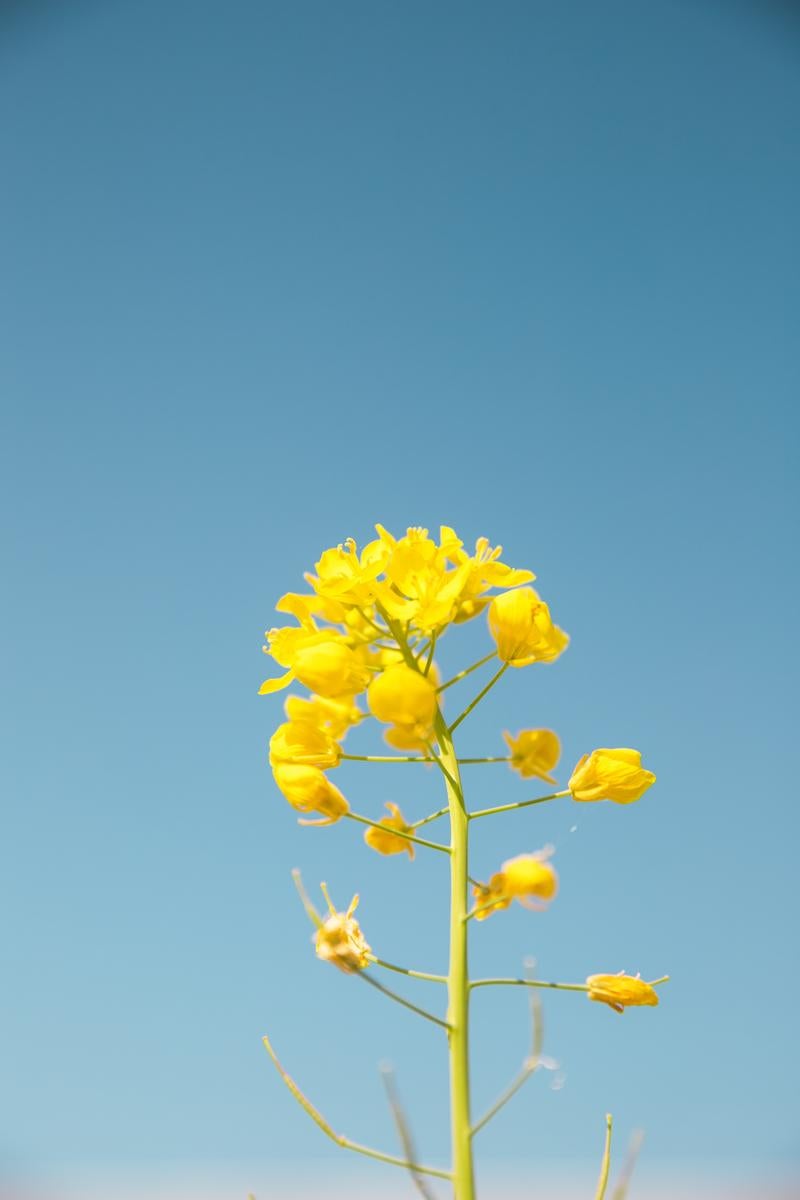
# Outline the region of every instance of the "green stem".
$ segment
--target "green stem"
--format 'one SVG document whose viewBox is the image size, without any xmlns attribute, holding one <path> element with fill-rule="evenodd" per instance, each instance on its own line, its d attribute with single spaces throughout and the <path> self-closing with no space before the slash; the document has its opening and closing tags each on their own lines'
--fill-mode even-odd
<svg viewBox="0 0 800 1200">
<path fill-rule="evenodd" d="M 508 763 L 512 761 L 510 757 L 496 756 L 472 758 L 458 758 L 459 765 L 468 765 L 498 763 Z"/>
<path fill-rule="evenodd" d="M 449 813 L 449 806 L 435 811 L 419 821 L 414 822 L 414 828 L 417 829 Z"/>
<path fill-rule="evenodd" d="M 421 756 L 407 756 L 389 755 L 385 756 L 365 755 L 355 755 L 342 753 L 339 759 L 350 761 L 366 762 L 389 763 L 432 763 L 434 759 Z"/>
<path fill-rule="evenodd" d="M 496 650 L 490 653 L 468 667 L 458 673 L 445 683 L 439 686 L 437 691 L 441 692 L 449 688 L 492 659 L 496 657 Z"/>
<path fill-rule="evenodd" d="M 386 987 L 364 972 L 358 972 L 359 977 L 394 1001 L 418 1015 L 449 1031 L 448 1023 L 424 1009 L 414 1004 Z"/>
<path fill-rule="evenodd" d="M 443 1179 L 453 1179 L 452 1173 L 441 1169 L 425 1166 L 378 1151 L 355 1142 L 343 1135 L 336 1133 L 324 1117 L 308 1099 L 281 1065 L 268 1038 L 264 1036 L 262 1041 L 276 1069 L 287 1087 L 299 1104 L 324 1133 L 339 1146 L 382 1162 L 409 1170 L 413 1168 L 417 1172 Z"/>
<path fill-rule="evenodd" d="M 567 796 L 571 794 L 568 788 L 566 790 L 540 797 L 524 801 L 511 803 L 504 805 L 477 811 L 469 814 L 469 819 L 474 820 L 479 818 L 506 812 L 542 803 Z"/>
<path fill-rule="evenodd" d="M 611 1114 L 606 1114 L 606 1130 L 604 1150 L 599 1179 L 595 1196 L 595 1200 L 604 1200 L 607 1186 L 610 1166 L 610 1156 L 611 1140 L 613 1121 Z"/>
<path fill-rule="evenodd" d="M 449 727 L 449 732 L 452 734 L 500 679 L 508 668 L 509 663 L 503 663 L 500 668 L 473 700 L 456 719 Z"/>
<path fill-rule="evenodd" d="M 445 976 L 422 972 L 411 969 L 405 968 L 370 955 L 370 961 L 382 968 L 414 978 L 442 983 L 447 983 L 447 977 Z"/>
<path fill-rule="evenodd" d="M 428 676 L 430 672 L 433 662 L 438 635 L 435 630 L 431 636 L 429 652 L 428 655 L 424 670 L 424 675 Z"/>
<path fill-rule="evenodd" d="M 420 838 L 408 833 L 392 828 L 390 831 L 392 835 L 449 855 L 452 851 L 449 847 Z M 386 831 L 387 827 L 379 822 L 365 817 L 351 811 L 343 814 L 347 818 L 362 824 Z"/>
<path fill-rule="evenodd" d="M 448 1004 L 452 1153 L 455 1200 L 475 1200 L 474 1170 L 472 1157 L 469 1077 L 469 994 L 467 926 L 464 919 L 467 907 L 468 858 L 468 818 L 465 807 L 456 754 L 451 735 L 440 711 L 436 718 L 436 734 L 445 775 L 451 822 L 451 882 L 450 949 L 448 980 Z"/>
<path fill-rule="evenodd" d="M 532 979 L 508 978 L 486 978 L 472 981 L 469 985 L 471 989 L 487 986 L 519 986 L 555 989 L 571 991 L 589 992 L 588 984 L 569 984 L 557 982 L 550 982 Z"/>
</svg>

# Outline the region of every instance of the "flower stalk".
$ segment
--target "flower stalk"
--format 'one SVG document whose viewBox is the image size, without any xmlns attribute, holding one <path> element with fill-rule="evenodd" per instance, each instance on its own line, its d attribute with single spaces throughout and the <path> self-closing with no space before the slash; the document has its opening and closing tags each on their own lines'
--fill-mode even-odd
<svg viewBox="0 0 800 1200">
<path fill-rule="evenodd" d="M 501 762 L 523 779 L 537 778 L 554 787 L 562 745 L 556 732 L 543 726 L 504 733 L 506 754 L 458 757 L 453 735 L 509 669 L 556 661 L 570 639 L 553 621 L 548 606 L 531 587 L 533 572 L 508 567 L 483 537 L 469 554 L 453 529 L 442 525 L 439 543 L 417 527 L 398 539 L 378 524 L 377 537 L 360 551 L 352 539 L 325 551 L 306 578 L 312 594 L 286 593 L 276 604 L 277 611 L 290 614 L 297 623 L 267 630 L 265 651 L 283 672 L 266 679 L 259 693 L 272 695 L 296 681 L 311 693 L 287 698 L 284 719 L 270 738 L 269 759 L 275 783 L 304 826 L 328 826 L 343 820 L 362 826 L 368 851 L 411 862 L 417 846 L 450 859 L 449 948 L 447 974 L 436 974 L 398 965 L 374 953 L 357 916 L 359 894 L 341 911 L 321 884 L 327 910 L 318 913 L 295 870 L 295 883 L 313 929 L 312 941 L 318 958 L 366 984 L 447 1034 L 450 1095 L 451 1166 L 447 1170 L 421 1165 L 390 1073 L 383 1073 L 403 1157 L 366 1147 L 336 1132 L 282 1067 L 267 1037 L 263 1042 L 284 1084 L 323 1133 L 341 1147 L 407 1171 L 423 1200 L 432 1200 L 425 1176 L 451 1181 L 455 1200 L 477 1200 L 472 1141 L 540 1068 L 555 1065 L 542 1056 L 543 1030 L 539 989 L 578 992 L 616 1012 L 660 1004 L 655 988 L 669 977 L 648 982 L 639 975 L 596 973 L 580 984 L 511 977 L 469 978 L 469 939 L 475 929 L 514 904 L 542 913 L 557 896 L 561 881 L 551 861 L 554 847 L 521 846 L 483 881 L 469 875 L 471 822 L 565 798 L 581 803 L 607 800 L 623 806 L 637 801 L 656 779 L 635 749 L 599 748 L 581 756 L 565 790 L 468 811 L 460 768 Z M 532 1016 L 532 1045 L 523 1065 L 500 1095 L 473 1123 L 470 1084 L 470 1004 L 473 990 L 487 987 L 527 987 Z M 380 801 L 389 815 L 354 813 L 345 794 L 328 776 L 344 764 L 420 764 L 437 767 L 445 786 L 447 804 L 415 820 L 416 790 Z M 435 656 L 444 633 L 485 612 L 494 649 L 442 683 Z M 444 1018 L 387 987 L 370 967 L 447 988 Z M 442 712 L 442 694 L 493 660 L 495 672 L 456 718 L 448 723 Z M 342 746 L 349 730 L 368 719 L 380 723 L 390 753 L 347 753 Z M 605 1200 L 610 1168 L 612 1123 L 610 1115 L 595 1200 Z M 418 834 L 425 825 L 448 817 L 450 837 L 434 842 Z M 625 1173 L 614 1200 L 621 1200 L 628 1179 Z M 420 782 L 419 771 L 402 782 Z M 524 828 L 536 827 L 532 813 Z"/>
</svg>

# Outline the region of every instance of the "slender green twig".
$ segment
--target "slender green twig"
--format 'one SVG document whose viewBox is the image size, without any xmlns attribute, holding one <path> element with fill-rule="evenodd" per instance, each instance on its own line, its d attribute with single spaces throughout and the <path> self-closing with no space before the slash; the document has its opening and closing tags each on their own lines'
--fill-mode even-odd
<svg viewBox="0 0 800 1200">
<path fill-rule="evenodd" d="M 433 662 L 438 635 L 436 631 L 434 631 L 431 637 L 429 650 L 427 660 L 423 672 L 425 676 L 429 676 Z"/>
<path fill-rule="evenodd" d="M 544 988 L 572 991 L 589 992 L 588 984 L 572 984 L 557 982 L 549 982 L 536 979 L 514 978 L 486 978 L 471 981 L 470 985 L 471 989 L 487 986 L 521 986 L 533 988 Z"/>
<path fill-rule="evenodd" d="M 490 756 L 486 757 L 466 758 L 458 758 L 459 765 L 493 764 L 500 763 L 508 763 L 512 761 L 510 757 L 506 756 Z"/>
<path fill-rule="evenodd" d="M 418 821 L 414 822 L 414 828 L 417 829 L 449 813 L 449 807 L 444 807 Z"/>
<path fill-rule="evenodd" d="M 262 1041 L 275 1067 L 288 1089 L 303 1109 L 326 1135 L 339 1146 L 385 1163 L 407 1169 L 413 1167 L 418 1172 L 442 1179 L 452 1179 L 452 1172 L 436 1168 L 411 1163 L 407 1160 L 359 1144 L 341 1134 L 337 1134 L 323 1116 L 307 1098 L 296 1083 L 281 1065 L 268 1038 L 264 1036 Z"/>
<path fill-rule="evenodd" d="M 388 756 L 364 755 L 356 755 L 344 753 L 340 755 L 341 760 L 364 762 L 391 763 L 434 763 L 433 758 L 416 755 L 412 756 L 386 755 Z"/>
<path fill-rule="evenodd" d="M 473 1137 L 511 1100 L 540 1065 L 543 1040 L 543 1024 L 540 1001 L 535 994 L 531 992 L 530 996 L 532 1027 L 532 1042 L 530 1054 L 525 1060 L 521 1069 L 496 1101 L 473 1126 L 471 1132 Z"/>
<path fill-rule="evenodd" d="M 387 1065 L 382 1065 L 380 1069 L 389 1104 L 405 1156 L 412 1165 L 408 1168 L 413 1181 L 418 1190 L 425 1200 L 434 1200 L 433 1194 L 426 1184 L 421 1174 L 416 1167 L 416 1152 L 408 1120 L 400 1102 L 395 1083 L 393 1070 Z"/>
<path fill-rule="evenodd" d="M 471 820 L 506 812 L 539 804 L 570 795 L 569 789 L 554 793 L 545 796 L 485 809 L 469 813 L 469 819 Z"/>
<path fill-rule="evenodd" d="M 390 831 L 392 835 L 443 853 L 448 855 L 452 852 L 449 847 L 417 837 L 411 834 L 392 828 Z M 351 811 L 344 814 L 345 817 L 362 824 L 386 831 L 387 826 Z"/>
<path fill-rule="evenodd" d="M 612 1114 L 606 1114 L 606 1130 L 604 1151 L 601 1166 L 599 1179 L 595 1196 L 595 1200 L 604 1200 L 609 1176 L 611 1140 L 613 1124 Z"/>
<path fill-rule="evenodd" d="M 442 760 L 441 756 L 436 753 L 432 744 L 428 744 L 429 753 L 433 756 L 433 761 L 438 765 L 444 776 L 449 786 L 458 789 L 459 785 L 454 776 L 447 768 Z"/>
<path fill-rule="evenodd" d="M 468 667 L 459 672 L 449 680 L 437 688 L 437 691 L 441 693 L 460 681 L 477 669 L 491 660 L 496 657 L 496 649 Z"/>
<path fill-rule="evenodd" d="M 359 971 L 357 976 L 402 1006 L 446 1030 L 450 1029 L 448 1022 L 443 1020 L 409 1001 L 386 987 L 364 971 Z"/>
<path fill-rule="evenodd" d="M 449 727 L 450 734 L 453 733 L 504 674 L 508 667 L 509 663 L 503 663 L 500 668 L 473 700 L 463 711 Z"/>
<path fill-rule="evenodd" d="M 374 956 L 370 954 L 370 961 L 382 968 L 414 978 L 441 983 L 447 983 L 447 977 L 445 976 L 422 972 L 402 967 L 398 965 L 390 963 Z"/>
</svg>

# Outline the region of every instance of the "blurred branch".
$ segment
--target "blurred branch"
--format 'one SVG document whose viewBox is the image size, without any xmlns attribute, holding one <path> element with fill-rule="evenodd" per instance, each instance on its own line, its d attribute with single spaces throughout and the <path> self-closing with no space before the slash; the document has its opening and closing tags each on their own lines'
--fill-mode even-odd
<svg viewBox="0 0 800 1200">
<path fill-rule="evenodd" d="M 324 1117 L 308 1099 L 281 1065 L 268 1038 L 264 1036 L 262 1041 L 275 1067 L 288 1089 L 300 1105 L 328 1138 L 341 1147 L 388 1164 L 408 1169 L 413 1168 L 416 1172 L 439 1178 L 452 1179 L 451 1172 L 418 1164 L 362 1145 L 351 1140 L 344 1135 L 336 1133 Z"/>
<path fill-rule="evenodd" d="M 388 1100 L 404 1153 L 410 1164 L 408 1168 L 416 1187 L 425 1200 L 435 1200 L 434 1195 L 427 1186 L 416 1164 L 416 1151 L 407 1118 L 400 1102 L 395 1083 L 393 1069 L 387 1065 L 381 1065 L 380 1070 Z"/>
</svg>

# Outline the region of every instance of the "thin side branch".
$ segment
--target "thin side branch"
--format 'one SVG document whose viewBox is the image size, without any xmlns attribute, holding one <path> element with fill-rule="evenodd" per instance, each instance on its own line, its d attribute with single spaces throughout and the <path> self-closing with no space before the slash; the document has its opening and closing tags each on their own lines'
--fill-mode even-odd
<svg viewBox="0 0 800 1200">
<path fill-rule="evenodd" d="M 613 1124 L 613 1119 L 611 1114 L 606 1114 L 606 1126 L 605 1143 L 599 1178 L 595 1196 L 595 1200 L 604 1200 L 606 1192 L 610 1166 L 610 1160 L 611 1140 Z"/>
<path fill-rule="evenodd" d="M 446 976 L 422 972 L 402 967 L 398 965 L 390 963 L 374 956 L 370 954 L 370 961 L 382 968 L 414 978 L 446 984 L 448 981 Z"/>
<path fill-rule="evenodd" d="M 624 1200 L 627 1195 L 631 1179 L 645 1136 L 643 1130 L 635 1130 L 631 1137 L 625 1162 L 618 1181 L 613 1191 L 611 1200 Z"/>
<path fill-rule="evenodd" d="M 417 1156 L 408 1121 L 398 1096 L 392 1069 L 387 1066 L 381 1066 L 381 1075 L 394 1121 L 400 1139 L 404 1154 L 411 1164 L 409 1171 L 416 1187 L 425 1200 L 434 1200 L 434 1195 L 426 1184 L 416 1165 Z"/>
<path fill-rule="evenodd" d="M 449 855 L 451 852 L 449 847 L 423 839 L 397 829 L 392 828 L 391 833 L 393 837 L 403 838 L 409 841 Z M 348 818 L 355 821 L 378 829 L 385 830 L 386 826 L 377 821 L 365 817 L 351 811 L 343 815 Z"/>
<path fill-rule="evenodd" d="M 530 1055 L 524 1062 L 522 1067 L 512 1081 L 496 1101 L 472 1127 L 471 1136 L 475 1136 L 513 1097 L 523 1086 L 540 1065 L 543 1042 L 543 1024 L 540 1000 L 532 992 L 530 996 L 532 1025 L 532 1041 Z"/>
<path fill-rule="evenodd" d="M 386 987 L 364 971 L 359 971 L 357 976 L 402 1006 L 442 1028 L 449 1031 L 450 1027 L 448 1023 L 431 1013 L 407 1000 Z"/>
<path fill-rule="evenodd" d="M 509 663 L 503 663 L 500 668 L 473 700 L 463 711 L 449 727 L 450 734 L 453 733 L 504 674 L 508 667 Z"/>
<path fill-rule="evenodd" d="M 542 981 L 537 979 L 517 978 L 487 978 L 470 981 L 470 988 L 489 986 L 521 986 L 533 988 L 545 988 L 571 991 L 588 992 L 588 984 L 571 984 L 567 983 Z"/>
<path fill-rule="evenodd" d="M 474 820 L 479 818 L 498 814 L 535 805 L 570 795 L 569 789 L 554 793 L 545 796 L 486 809 L 481 810 L 469 813 L 469 819 Z"/>
<path fill-rule="evenodd" d="M 323 1132 L 328 1137 L 336 1144 L 344 1148 L 388 1164 L 407 1169 L 414 1168 L 418 1173 L 444 1179 L 452 1179 L 452 1172 L 410 1162 L 404 1159 L 362 1145 L 351 1140 L 344 1135 L 336 1133 L 324 1117 L 308 1099 L 281 1065 L 268 1038 L 264 1036 L 262 1041 L 275 1067 L 288 1089 L 300 1105 Z"/>
</svg>

